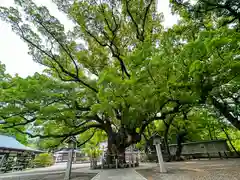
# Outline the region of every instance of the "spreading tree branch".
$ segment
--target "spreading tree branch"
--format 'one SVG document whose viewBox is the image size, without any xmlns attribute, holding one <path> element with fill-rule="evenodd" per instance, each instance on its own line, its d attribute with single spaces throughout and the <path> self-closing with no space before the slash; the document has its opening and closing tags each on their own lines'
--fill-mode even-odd
<svg viewBox="0 0 240 180">
<path fill-rule="evenodd" d="M 64 68 L 61 63 L 57 60 L 57 56 L 52 54 L 51 52 L 51 54 L 48 52 L 44 50 L 36 44 L 31 41 L 26 37 L 25 36 L 24 32 L 23 31 L 19 25 L 20 24 L 16 23 L 15 24 L 18 28 L 20 32 L 19 36 L 30 45 L 35 48 L 46 56 L 53 60 L 59 67 L 63 73 L 67 74 L 68 75 L 73 78 L 76 82 L 78 82 L 82 84 L 86 87 L 97 93 L 98 91 L 98 90 L 94 88 L 82 80 L 77 76 Z"/>
<path fill-rule="evenodd" d="M 178 102 L 175 107 L 171 110 L 167 112 L 164 112 L 160 115 L 162 116 L 155 116 L 151 118 L 144 122 L 141 128 L 140 133 L 142 134 L 147 126 L 152 122 L 156 120 L 162 120 L 166 119 L 167 116 L 171 114 L 174 114 L 180 111 L 180 108 L 183 106 Z"/>
<path fill-rule="evenodd" d="M 139 29 L 139 27 L 132 14 L 129 8 L 130 8 L 130 4 L 129 4 L 131 0 L 126 0 L 126 10 L 132 21 L 136 29 L 137 34 L 136 38 L 137 36 L 137 39 L 140 39 L 138 40 L 143 41 L 142 36 L 141 38 L 141 33 Z"/>
<path fill-rule="evenodd" d="M 38 137 L 43 139 L 50 138 L 62 138 L 78 135 L 85 132 L 86 131 L 92 128 L 97 128 L 105 131 L 104 127 L 100 124 L 93 124 L 86 126 L 83 128 L 77 131 L 73 132 L 66 133 L 62 134 L 50 134 L 46 135 L 36 134 L 35 135 L 29 132 L 20 130 L 19 128 L 15 127 L 12 128 L 22 134 L 28 135 L 29 137 L 34 138 Z"/>
<path fill-rule="evenodd" d="M 147 6 L 145 10 L 143 21 L 142 26 L 142 31 L 141 36 L 144 42 L 145 37 L 144 39 L 145 29 L 145 27 L 147 19 L 147 16 L 149 12 L 151 6 L 154 0 L 150 0 L 150 2 Z"/>
<path fill-rule="evenodd" d="M 26 119 L 25 120 L 24 122 L 18 123 L 12 123 L 11 125 L 5 126 L 4 125 L 3 129 L 15 128 L 13 127 L 20 126 L 24 126 L 35 121 L 37 118 L 35 117 L 29 120 L 28 119 L 22 116 L 22 118 Z M 8 122 L 4 123 L 7 124 L 8 124 Z"/>
<path fill-rule="evenodd" d="M 81 142 L 78 142 L 77 146 L 80 147 L 82 146 L 92 139 L 95 134 L 96 130 L 95 130 L 90 137 L 83 142 L 79 143 Z"/>
<path fill-rule="evenodd" d="M 58 38 L 56 38 L 54 34 L 43 24 L 44 23 L 40 21 L 35 18 L 35 20 L 39 25 L 43 27 L 46 32 L 50 35 L 51 35 L 51 36 L 60 46 L 64 51 L 70 58 L 74 65 L 76 72 L 76 77 L 79 77 L 79 70 L 76 62 L 74 58 L 69 50 L 67 46 L 66 47 L 60 42 Z"/>
</svg>

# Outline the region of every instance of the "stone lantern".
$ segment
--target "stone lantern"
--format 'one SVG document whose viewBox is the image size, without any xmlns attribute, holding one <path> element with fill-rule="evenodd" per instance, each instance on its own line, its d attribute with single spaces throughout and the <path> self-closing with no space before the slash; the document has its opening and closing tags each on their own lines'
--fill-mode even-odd
<svg viewBox="0 0 240 180">
<path fill-rule="evenodd" d="M 68 143 L 69 152 L 68 157 L 67 167 L 64 180 L 70 180 L 71 172 L 73 157 L 73 152 L 76 145 L 77 141 L 75 137 L 76 136 L 72 136 L 70 137 L 64 142 Z"/>
<path fill-rule="evenodd" d="M 160 169 L 160 173 L 166 173 L 167 171 L 164 165 L 162 153 L 161 148 L 161 135 L 160 137 L 157 133 L 155 136 L 154 134 L 153 141 L 153 145 L 155 145 L 158 158 L 158 161 Z"/>
</svg>

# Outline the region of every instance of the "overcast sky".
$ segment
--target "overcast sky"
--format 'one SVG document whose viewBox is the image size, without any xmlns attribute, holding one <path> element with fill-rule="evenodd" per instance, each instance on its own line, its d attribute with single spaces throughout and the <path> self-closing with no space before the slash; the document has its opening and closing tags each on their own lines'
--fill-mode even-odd
<svg viewBox="0 0 240 180">
<path fill-rule="evenodd" d="M 10 25 L 5 23 L 0 20 L 0 61 L 6 65 L 7 72 L 12 75 L 19 74 L 19 76 L 25 77 L 29 75 L 33 75 L 36 72 L 40 72 L 44 69 L 39 64 L 35 63 L 30 55 L 28 55 L 28 49 L 27 44 L 22 41 L 11 29 Z M 57 10 L 57 7 L 49 0 L 33 0 L 39 5 L 43 5 L 47 7 L 54 16 L 58 17 L 65 26 L 66 30 L 71 28 L 71 22 L 67 20 L 66 16 Z M 164 12 L 165 19 L 164 26 L 169 27 L 177 22 L 177 18 L 171 15 L 169 7 L 169 0 L 159 0 L 158 7 L 159 11 Z M 8 7 L 14 4 L 13 1 L 15 0 L 0 0 L 0 6 L 4 6 Z"/>
</svg>

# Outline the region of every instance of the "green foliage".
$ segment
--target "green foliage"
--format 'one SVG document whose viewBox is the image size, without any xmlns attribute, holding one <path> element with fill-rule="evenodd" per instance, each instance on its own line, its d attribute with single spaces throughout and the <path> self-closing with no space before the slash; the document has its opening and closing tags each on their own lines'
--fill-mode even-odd
<svg viewBox="0 0 240 180">
<path fill-rule="evenodd" d="M 37 167 L 46 167 L 50 166 L 54 164 L 54 159 L 52 154 L 46 153 L 43 153 L 36 155 L 35 159 L 31 162 L 32 166 Z"/>
<path fill-rule="evenodd" d="M 232 145 L 234 146 L 236 150 L 240 152 L 240 131 L 237 130 L 233 128 L 228 128 L 230 129 L 226 129 L 226 131 L 228 134 L 231 140 Z M 221 131 L 218 135 L 219 138 L 226 139 L 226 135 L 225 133 Z M 234 151 L 230 143 L 229 142 L 228 140 L 228 145 L 232 152 L 233 151 Z"/>
<path fill-rule="evenodd" d="M 103 151 L 98 148 L 94 147 L 85 147 L 83 150 L 83 152 L 87 153 L 88 157 L 93 158 L 99 158 L 101 156 L 102 152 Z"/>
<path fill-rule="evenodd" d="M 165 122 L 153 122 L 158 120 L 170 121 L 171 117 L 175 116 L 170 128 L 170 137 L 173 142 L 174 135 L 184 127 L 188 129 L 190 139 L 195 140 L 206 139 L 208 132 L 201 129 L 208 127 L 220 127 L 218 122 L 224 126 L 227 119 L 235 128 L 240 129 L 239 114 L 239 78 L 240 67 L 239 58 L 240 50 L 238 24 L 230 26 L 220 24 L 227 18 L 223 7 L 219 13 L 214 10 L 210 11 L 212 5 L 204 1 L 199 1 L 193 5 L 187 2 L 183 5 L 177 1 L 172 0 L 173 11 L 181 16 L 179 23 L 171 28 L 164 30 L 161 24 L 163 15 L 156 11 L 155 1 L 140 0 L 128 1 L 107 0 L 100 3 L 95 1 L 77 1 L 55 0 L 54 2 L 62 12 L 64 12 L 73 23 L 73 30 L 66 32 L 62 23 L 56 17 L 52 16 L 46 7 L 38 6 L 31 0 L 15 0 L 16 7 L 0 7 L 0 17 L 11 25 L 15 33 L 29 45 L 29 53 L 35 61 L 46 67 L 44 74 L 37 74 L 28 78 L 12 77 L 5 73 L 5 67 L 0 63 L 0 121 L 0 128 L 13 133 L 21 133 L 34 138 L 39 137 L 45 141 L 38 142 L 40 146 L 45 148 L 49 147 L 53 148 L 64 142 L 68 136 L 77 136 L 78 142 L 84 144 L 86 140 L 92 139 L 85 147 L 90 150 L 100 142 L 112 137 L 114 131 L 118 133 L 121 128 L 125 129 L 125 134 L 133 136 L 137 134 L 151 136 L 146 127 L 162 133 L 165 129 Z M 201 6 L 207 13 L 196 18 L 194 12 L 198 11 Z M 125 142 L 124 147 L 133 143 L 143 143 L 132 138 L 130 143 Z M 210 1 L 218 5 L 221 1 Z M 231 18 L 236 18 L 229 11 Z M 188 115 L 187 121 L 184 113 Z M 230 23 L 236 23 L 235 19 Z M 235 7 L 230 3 L 231 8 Z M 215 18 L 217 14 L 220 18 Z"/>
</svg>

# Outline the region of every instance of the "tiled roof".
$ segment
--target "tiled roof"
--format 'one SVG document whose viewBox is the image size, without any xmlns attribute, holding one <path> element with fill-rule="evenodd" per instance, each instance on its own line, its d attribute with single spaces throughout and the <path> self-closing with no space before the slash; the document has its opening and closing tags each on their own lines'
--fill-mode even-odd
<svg viewBox="0 0 240 180">
<path fill-rule="evenodd" d="M 16 140 L 14 137 L 5 135 L 0 135 L 0 149 L 10 149 L 14 150 L 27 151 L 38 151 L 31 148 L 27 147 Z"/>
</svg>

